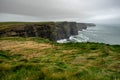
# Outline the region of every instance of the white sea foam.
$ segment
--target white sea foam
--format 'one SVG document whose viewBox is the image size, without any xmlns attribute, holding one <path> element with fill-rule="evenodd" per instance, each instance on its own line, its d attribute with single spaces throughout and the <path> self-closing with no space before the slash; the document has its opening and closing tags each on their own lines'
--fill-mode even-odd
<svg viewBox="0 0 120 80">
<path fill-rule="evenodd" d="M 80 31 L 79 30 L 78 35 L 74 36 L 70 36 L 70 38 L 68 39 L 59 40 L 56 42 L 60 43 L 75 42 L 97 42 L 110 44 L 114 45 L 112 44 L 120 44 L 120 36 L 119 38 L 120 34 L 120 27 L 118 26 L 119 27 L 111 26 L 97 26 L 95 27 L 87 28 L 87 30 Z"/>
<path fill-rule="evenodd" d="M 80 35 L 72 36 L 70 38 L 69 37 L 70 41 L 79 42 L 86 42 L 90 39 L 88 37 L 82 34 L 78 34 Z"/>
<path fill-rule="evenodd" d="M 57 43 L 67 43 L 68 42 L 67 39 L 60 39 L 62 40 L 57 40 Z"/>
<path fill-rule="evenodd" d="M 89 38 L 81 33 L 78 35 L 74 36 L 70 36 L 69 39 L 62 39 L 57 41 L 58 43 L 62 43 L 73 42 L 86 42 L 90 39 Z"/>
</svg>

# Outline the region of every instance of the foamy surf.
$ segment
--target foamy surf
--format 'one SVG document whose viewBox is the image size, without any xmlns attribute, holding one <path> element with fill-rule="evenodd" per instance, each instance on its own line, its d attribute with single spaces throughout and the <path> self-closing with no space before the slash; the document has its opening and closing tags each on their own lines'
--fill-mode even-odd
<svg viewBox="0 0 120 80">
<path fill-rule="evenodd" d="M 69 41 L 66 39 L 60 39 L 62 40 L 57 40 L 57 43 L 67 43 Z"/>
<path fill-rule="evenodd" d="M 74 36 L 70 36 L 69 39 L 65 39 L 57 40 L 58 43 L 62 43 L 73 42 L 88 42 L 89 40 L 90 39 L 86 36 L 80 33 L 79 34 L 79 35 Z"/>
</svg>

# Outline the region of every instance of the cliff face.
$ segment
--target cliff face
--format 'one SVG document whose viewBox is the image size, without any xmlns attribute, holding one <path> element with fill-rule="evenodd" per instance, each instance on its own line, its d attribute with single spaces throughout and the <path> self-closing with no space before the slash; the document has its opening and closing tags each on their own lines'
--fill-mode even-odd
<svg viewBox="0 0 120 80">
<path fill-rule="evenodd" d="M 91 27 L 97 26 L 93 23 L 86 23 L 86 26 Z"/>
<path fill-rule="evenodd" d="M 47 24 L 49 23 L 40 24 L 36 24 L 32 23 L 34 24 L 30 24 L 18 25 L 12 25 L 8 27 L 12 27 L 11 28 L 0 30 L 0 36 L 3 37 L 11 37 L 12 35 L 12 37 L 16 36 L 23 37 L 35 37 L 48 38 L 50 40 L 54 41 L 55 39 L 54 33 L 55 31 L 55 23 L 51 23 Z"/>
<path fill-rule="evenodd" d="M 78 29 L 76 23 L 77 22 L 61 22 L 56 25 L 56 29 L 57 37 L 56 35 L 57 40 L 68 38 L 72 35 L 78 35 Z"/>
<path fill-rule="evenodd" d="M 68 38 L 72 35 L 78 35 L 78 31 L 80 30 L 81 32 L 82 30 L 87 28 L 87 26 L 85 24 L 85 23 L 68 22 L 67 22 L 49 22 L 45 23 L 26 23 L 28 24 L 24 23 L 14 24 L 15 23 L 10 24 L 6 24 L 0 25 L 0 37 L 12 37 L 10 36 L 14 37 L 12 36 L 27 37 L 37 37 L 46 38 L 50 40 L 55 41 L 62 39 Z"/>
<path fill-rule="evenodd" d="M 77 23 L 77 27 L 79 31 L 82 31 L 83 29 L 87 29 L 87 27 L 86 23 Z"/>
</svg>

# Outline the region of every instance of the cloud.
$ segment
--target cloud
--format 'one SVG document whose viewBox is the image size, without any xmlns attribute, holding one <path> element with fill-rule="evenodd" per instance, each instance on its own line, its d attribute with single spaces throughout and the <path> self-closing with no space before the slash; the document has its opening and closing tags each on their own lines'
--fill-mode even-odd
<svg viewBox="0 0 120 80">
<path fill-rule="evenodd" d="M 117 21 L 119 17 L 120 18 L 119 14 L 120 12 L 120 4 L 119 6 L 120 0 L 0 0 L 0 13 L 14 14 L 23 16 L 26 18 L 29 18 L 24 15 L 30 16 L 34 16 L 36 18 L 40 18 L 35 20 L 60 20 L 77 21 L 87 21 L 91 22 L 94 21 L 98 22 L 102 20 L 102 21 L 106 21 L 106 19 L 112 22 L 113 18 L 115 23 L 115 17 Z M 34 20 L 36 19 L 31 19 L 31 18 L 29 19 Z M 118 16 L 115 16 L 116 15 Z"/>
<path fill-rule="evenodd" d="M 39 21 L 40 21 L 40 19 L 35 17 L 23 15 L 12 14 L 0 13 L 0 22 L 11 21 L 27 21 L 25 22 L 30 21 L 31 22 L 36 21 L 34 22 Z"/>
</svg>

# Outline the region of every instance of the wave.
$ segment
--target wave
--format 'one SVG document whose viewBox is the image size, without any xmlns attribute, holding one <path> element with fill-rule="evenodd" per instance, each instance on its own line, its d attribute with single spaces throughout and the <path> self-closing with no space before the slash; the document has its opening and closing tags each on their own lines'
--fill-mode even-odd
<svg viewBox="0 0 120 80">
<path fill-rule="evenodd" d="M 58 43 L 62 43 L 73 42 L 88 42 L 89 41 L 89 37 L 86 36 L 81 33 L 78 35 L 74 36 L 70 36 L 69 39 L 65 39 L 57 40 Z"/>
<path fill-rule="evenodd" d="M 112 45 L 115 44 L 120 44 L 120 36 L 119 38 L 120 30 L 119 32 L 120 28 L 115 28 L 114 26 L 112 27 L 107 28 L 109 27 L 107 26 L 108 27 L 104 26 L 97 26 L 93 28 L 89 28 L 87 29 L 82 31 L 78 31 L 78 35 L 74 36 L 70 36 L 69 39 L 64 39 L 56 41 L 59 43 L 75 42 L 97 42 L 101 43 L 112 44 Z"/>
<path fill-rule="evenodd" d="M 69 41 L 66 39 L 60 39 L 62 40 L 57 40 L 57 43 L 67 43 Z"/>
</svg>

